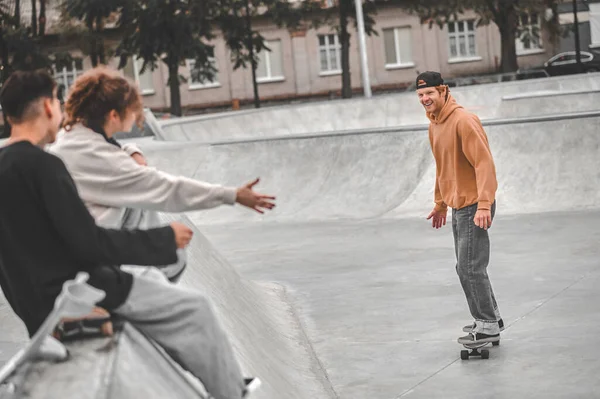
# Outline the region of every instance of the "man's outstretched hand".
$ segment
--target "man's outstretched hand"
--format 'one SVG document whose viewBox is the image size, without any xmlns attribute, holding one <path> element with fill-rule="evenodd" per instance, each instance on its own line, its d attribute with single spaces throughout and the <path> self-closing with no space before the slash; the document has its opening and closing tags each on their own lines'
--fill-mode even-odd
<svg viewBox="0 0 600 399">
<path fill-rule="evenodd" d="M 446 222 L 447 212 L 439 211 L 435 211 L 435 207 L 426 219 L 428 220 L 432 219 L 432 227 L 438 229 L 446 225 Z"/>
<path fill-rule="evenodd" d="M 270 196 L 257 193 L 252 190 L 254 186 L 259 183 L 260 179 L 258 178 L 253 181 L 237 189 L 237 193 L 236 202 L 242 205 L 254 210 L 259 213 L 264 214 L 264 209 L 272 210 L 275 206 L 274 201 L 276 198 L 274 196 Z"/>
</svg>

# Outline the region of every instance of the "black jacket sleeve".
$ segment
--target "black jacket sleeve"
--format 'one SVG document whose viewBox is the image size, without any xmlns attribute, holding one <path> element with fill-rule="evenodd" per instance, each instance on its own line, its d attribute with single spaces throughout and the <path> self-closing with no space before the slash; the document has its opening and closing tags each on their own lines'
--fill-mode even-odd
<svg viewBox="0 0 600 399">
<path fill-rule="evenodd" d="M 43 157 L 43 164 L 37 167 L 41 195 L 44 202 L 49 216 L 59 235 L 69 248 L 81 261 L 97 265 L 108 264 L 154 265 L 158 266 L 171 264 L 177 261 L 175 237 L 172 228 L 168 226 L 146 230 L 124 230 L 106 229 L 99 227 L 79 196 L 75 183 L 70 175 L 63 162 L 58 158 L 48 153 L 49 157 Z"/>
</svg>

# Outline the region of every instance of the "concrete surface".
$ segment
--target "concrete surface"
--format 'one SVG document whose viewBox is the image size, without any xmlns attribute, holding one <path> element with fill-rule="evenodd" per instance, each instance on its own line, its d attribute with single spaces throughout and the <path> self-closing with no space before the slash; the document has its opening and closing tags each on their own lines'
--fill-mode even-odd
<svg viewBox="0 0 600 399">
<path fill-rule="evenodd" d="M 434 170 L 425 129 L 412 132 L 337 135 L 214 145 L 148 143 L 148 156 L 152 165 L 210 181 L 238 184 L 259 175 L 265 179 L 259 190 L 279 196 L 277 211 L 262 217 L 240 208 L 190 214 L 193 220 L 246 278 L 262 281 L 275 281 L 287 286 L 318 358 L 339 398 L 576 398 L 600 397 L 600 361 L 592 340 L 600 331 L 597 285 L 600 277 L 598 268 L 599 176 L 599 116 L 541 122 L 496 124 L 487 128 L 500 182 L 497 219 L 492 230 L 492 261 L 490 273 L 507 327 L 501 347 L 491 349 L 491 359 L 458 360 L 461 347 L 456 342 L 463 326 L 471 321 L 455 271 L 451 228 L 433 232 L 424 218 L 432 207 Z"/>
<path fill-rule="evenodd" d="M 162 139 L 169 141 L 186 141 L 207 142 L 235 138 L 265 137 L 358 129 L 370 129 L 420 124 L 428 122 L 414 92 L 376 96 L 371 99 L 358 98 L 349 100 L 335 100 L 299 105 L 263 108 L 256 110 L 230 112 L 160 121 Z M 486 119 L 540 115 L 548 115 L 558 112 L 597 110 L 600 99 L 600 73 L 588 74 L 461 87 L 450 89 L 457 100 L 468 109 L 478 113 L 481 119 Z M 525 98 L 513 98 L 517 96 L 536 96 L 535 101 Z"/>
<path fill-rule="evenodd" d="M 203 385 L 191 381 L 181 369 L 165 358 L 161 349 L 160 351 L 127 323 L 122 332 L 117 332 L 114 337 L 94 338 L 83 341 L 77 341 L 66 343 L 71 356 L 68 361 L 58 363 L 43 361 L 35 362 L 20 368 L 11 379 L 15 391 L 11 392 L 6 385 L 0 386 L 0 399 L 26 398 L 37 399 L 53 399 L 59 397 L 63 399 L 128 398 L 148 398 L 152 399 L 173 398 L 189 398 L 208 399 Z"/>
<path fill-rule="evenodd" d="M 435 172 L 426 127 L 422 126 L 420 130 L 385 133 L 368 133 L 311 137 L 303 139 L 281 139 L 210 146 L 190 143 L 168 144 L 157 142 L 144 143 L 143 148 L 152 164 L 163 170 L 207 181 L 238 186 L 259 176 L 263 179 L 257 190 L 278 196 L 277 209 L 266 217 L 238 207 L 232 209 L 228 207 L 189 215 L 195 222 L 203 225 L 235 222 L 327 220 L 412 217 L 426 215 L 432 208 Z M 505 214 L 520 214 L 534 212 L 577 210 L 598 207 L 600 192 L 595 184 L 600 178 L 600 134 L 600 115 L 587 117 L 531 123 L 506 123 L 486 127 L 500 182 L 497 197 Z"/>
<path fill-rule="evenodd" d="M 283 286 L 270 282 L 256 283 L 244 279 L 203 236 L 199 229 L 195 229 L 194 240 L 188 250 L 188 267 L 179 284 L 201 291 L 211 298 L 216 312 L 227 331 L 246 376 L 259 376 L 263 385 L 253 399 L 280 399 L 282 394 L 291 399 L 333 398 L 334 394 L 325 372 L 317 359 Z M 120 337 L 115 345 L 107 346 L 105 340 L 93 340 L 69 346 L 74 351 L 72 360 L 56 367 L 46 362 L 36 362 L 31 372 L 28 367 L 21 369 L 16 381 L 23 378 L 27 383 L 18 385 L 26 394 L 19 394 L 13 398 L 50 399 L 63 392 L 71 392 L 74 398 L 98 397 L 98 393 L 109 392 L 110 399 L 141 398 L 165 398 L 182 399 L 195 398 L 184 385 L 176 389 L 171 385 L 189 384 L 185 378 L 155 352 L 153 348 L 133 330 L 124 337 Z M 11 340 L 9 353 L 17 350 L 25 343 L 26 336 L 19 320 L 11 312 L 3 312 L 1 330 L 3 339 Z M 183 216 L 163 215 L 165 223 L 178 220 L 193 227 L 193 223 Z M 2 296 L 0 303 L 0 309 L 10 309 Z M 87 395 L 77 396 L 82 389 L 88 390 Z M 99 346 L 107 348 L 104 352 L 98 353 Z M 135 374 L 129 378 L 124 377 L 130 373 Z"/>
<path fill-rule="evenodd" d="M 279 282 L 288 286 L 316 351 L 339 398 L 347 399 L 442 398 L 446 399 L 583 398 L 600 398 L 600 351 L 594 341 L 600 332 L 600 270 L 598 266 L 600 212 L 554 213 L 508 216 L 500 203 L 496 221 L 490 231 L 492 250 L 489 272 L 507 328 L 502 335 L 501 345 L 490 349 L 490 359 L 459 360 L 461 347 L 455 340 L 463 334 L 462 327 L 472 321 L 454 267 L 455 262 L 451 226 L 435 232 L 424 219 L 246 224 L 204 226 L 202 230 L 241 272 L 250 279 Z"/>
<path fill-rule="evenodd" d="M 198 228 L 190 251 L 192 260 L 182 283 L 204 291 L 212 297 L 246 371 L 268 382 L 255 398 L 486 398 L 600 398 L 600 352 L 592 340 L 600 333 L 599 250 L 600 196 L 600 115 L 531 122 L 503 122 L 486 126 L 500 181 L 497 218 L 491 230 L 492 258 L 489 271 L 507 327 L 500 347 L 490 349 L 491 359 L 459 360 L 461 327 L 471 321 L 456 273 L 451 226 L 435 232 L 424 218 L 432 207 L 434 169 L 425 126 L 409 131 L 338 134 L 221 144 L 142 142 L 150 164 L 171 172 L 213 182 L 238 185 L 261 175 L 259 190 L 279 196 L 277 210 L 262 217 L 238 206 L 188 214 Z M 0 351 L 22 342 L 22 327 L 12 319 L 5 305 L 0 305 Z"/>
</svg>

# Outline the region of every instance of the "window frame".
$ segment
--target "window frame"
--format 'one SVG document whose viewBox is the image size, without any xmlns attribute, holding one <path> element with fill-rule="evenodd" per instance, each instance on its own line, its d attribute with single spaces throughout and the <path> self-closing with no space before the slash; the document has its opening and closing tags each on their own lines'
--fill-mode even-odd
<svg viewBox="0 0 600 399">
<path fill-rule="evenodd" d="M 195 59 L 186 59 L 185 61 L 189 76 L 188 85 L 188 90 L 198 90 L 215 88 L 222 87 L 219 79 L 218 68 L 217 69 L 216 80 L 212 82 L 198 83 L 200 82 L 193 82 L 191 72 L 193 68 L 191 66 L 193 62 L 195 67 Z M 212 61 L 217 67 L 216 62 L 217 64 L 216 58 L 213 58 Z"/>
<path fill-rule="evenodd" d="M 412 26 L 396 26 L 392 27 L 382 28 L 384 53 L 385 65 L 385 69 L 397 69 L 415 67 L 413 56 Z M 399 33 L 403 30 L 409 31 L 410 37 L 410 41 L 411 47 L 409 51 L 411 55 L 411 60 L 408 62 L 403 62 L 401 56 L 402 52 L 400 46 Z M 393 31 L 395 58 L 396 62 L 392 64 L 387 63 L 387 56 L 385 42 L 385 30 L 391 30 Z M 400 57 L 400 62 L 397 61 Z"/>
<path fill-rule="evenodd" d="M 318 49 L 319 76 L 325 76 L 338 75 L 342 73 L 341 58 L 341 43 L 339 39 L 339 35 L 332 33 L 328 33 L 324 34 L 317 34 Z M 327 70 L 322 70 L 321 59 L 321 52 L 324 48 L 327 53 Z M 338 69 L 331 69 L 331 53 L 335 51 L 339 67 Z M 320 37 L 325 37 L 325 45 L 321 45 L 320 41 Z M 333 43 L 329 43 L 329 38 L 333 36 Z"/>
<path fill-rule="evenodd" d="M 477 41 L 477 28 L 475 19 L 466 19 L 464 20 L 451 21 L 447 23 L 448 53 L 448 59 L 449 63 L 454 63 L 474 61 L 479 61 L 483 58 L 479 55 L 479 51 Z M 468 54 L 464 55 L 460 55 L 460 37 L 464 36 L 465 40 L 465 48 Z M 456 56 L 452 56 L 452 45 L 451 40 L 454 36 L 456 40 Z M 470 41 L 469 37 L 472 32 L 473 36 L 473 43 L 474 53 L 470 55 Z M 463 32 L 460 32 L 459 27 L 460 24 L 464 24 L 464 28 Z M 469 30 L 469 23 L 473 23 L 473 30 Z M 454 26 L 454 32 L 450 32 L 450 25 Z"/>
<path fill-rule="evenodd" d="M 282 74 L 276 76 L 272 75 L 272 71 L 271 58 L 275 53 L 266 49 L 260 52 L 264 52 L 265 58 L 266 59 L 265 66 L 265 70 L 268 75 L 259 77 L 257 73 L 257 83 L 263 83 L 280 82 L 285 80 L 284 66 L 283 57 L 283 45 L 281 39 L 277 38 L 278 39 L 268 39 L 264 41 L 268 48 L 270 42 L 279 42 L 279 56 L 281 59 Z"/>
</svg>

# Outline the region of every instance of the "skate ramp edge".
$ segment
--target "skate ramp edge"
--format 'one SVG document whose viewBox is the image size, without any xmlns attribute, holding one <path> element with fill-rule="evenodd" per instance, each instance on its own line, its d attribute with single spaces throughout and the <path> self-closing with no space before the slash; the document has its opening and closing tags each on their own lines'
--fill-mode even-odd
<svg viewBox="0 0 600 399">
<path fill-rule="evenodd" d="M 181 141 L 210 142 L 225 140 L 336 132 L 342 130 L 389 128 L 426 123 L 428 122 L 422 107 L 416 99 L 414 91 L 381 95 L 368 99 L 362 98 L 328 101 L 320 101 L 296 105 L 288 105 L 241 111 L 232 111 L 215 114 L 177 118 L 159 121 L 162 130 L 159 138 L 166 141 Z M 505 117 L 522 117 L 530 115 L 550 115 L 568 110 L 595 111 L 600 86 L 599 73 L 564 77 L 545 78 L 533 81 L 528 80 L 467 86 L 450 89 L 457 101 L 467 109 L 476 113 L 482 119 L 491 119 Z M 553 94 L 534 98 L 526 98 L 519 102 L 508 104 L 505 98 L 527 94 L 534 95 L 542 93 Z M 584 91 L 585 101 L 573 101 L 574 95 Z M 571 94 L 563 97 L 562 93 Z"/>
<path fill-rule="evenodd" d="M 283 287 L 276 284 L 245 281 L 187 218 L 181 215 L 161 215 L 165 224 L 178 220 L 193 228 L 194 237 L 188 251 L 188 266 L 179 284 L 204 293 L 211 300 L 213 307 L 230 339 L 245 376 L 259 377 L 263 384 L 251 399 L 307 399 L 336 397 L 315 355 Z M 8 382 L 13 384 L 0 386 L 0 399 L 35 398 L 91 399 L 102 398 L 120 399 L 137 398 L 176 399 L 205 398 L 203 384 L 182 369 L 138 331 L 126 323 L 124 329 L 111 338 L 96 338 L 66 343 L 72 357 L 63 363 L 33 362 L 18 369 Z M 11 387 L 16 388 L 11 394 Z"/>
<path fill-rule="evenodd" d="M 164 214 L 162 217 L 165 224 L 178 220 L 194 228 L 194 237 L 187 252 L 188 258 L 188 265 L 180 284 L 202 292 L 210 298 L 217 314 L 229 336 L 242 367 L 243 375 L 260 377 L 263 384 L 252 399 L 311 398 L 330 398 L 334 395 L 325 373 L 321 368 L 292 306 L 288 300 L 284 287 L 270 283 L 257 283 L 243 279 L 230 263 L 217 251 L 203 234 L 185 216 Z"/>
<path fill-rule="evenodd" d="M 202 384 L 184 371 L 130 324 L 126 323 L 121 331 L 116 332 L 113 337 L 104 337 L 68 342 L 66 346 L 70 353 L 70 357 L 66 362 L 54 363 L 46 361 L 39 361 L 25 365 L 17 370 L 5 385 L 0 386 L 0 399 L 49 398 L 76 399 L 119 398 L 149 398 L 153 399 L 174 398 L 208 398 Z"/>
<path fill-rule="evenodd" d="M 348 219 L 354 220 L 388 218 L 424 218 L 431 211 L 435 181 L 435 166 L 425 126 L 411 131 L 400 129 L 367 129 L 351 133 L 318 135 L 300 138 L 281 137 L 268 139 L 260 138 L 208 145 L 192 143 L 167 143 L 155 142 L 143 147 L 150 164 L 169 173 L 235 187 L 255 177 L 261 177 L 259 191 L 277 196 L 277 207 L 267 215 L 260 215 L 240 207 L 222 207 L 206 212 L 191 212 L 189 216 L 198 226 L 243 223 L 299 222 Z M 600 194 L 590 182 L 598 181 L 600 166 L 600 137 L 597 132 L 600 125 L 600 111 L 590 111 L 548 116 L 488 120 L 483 122 L 489 139 L 496 166 L 498 182 L 498 213 L 502 216 L 599 208 Z"/>
</svg>

